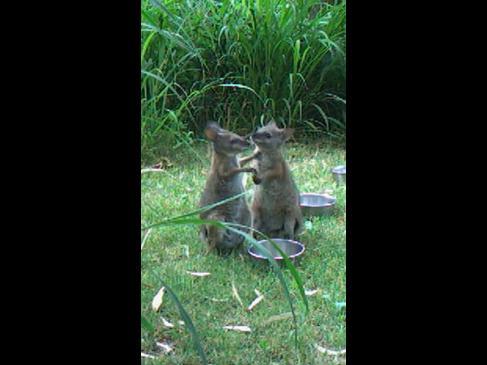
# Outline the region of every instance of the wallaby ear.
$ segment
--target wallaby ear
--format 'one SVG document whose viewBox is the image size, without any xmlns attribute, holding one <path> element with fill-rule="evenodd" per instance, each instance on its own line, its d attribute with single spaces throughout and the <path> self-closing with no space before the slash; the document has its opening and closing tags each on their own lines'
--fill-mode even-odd
<svg viewBox="0 0 487 365">
<path fill-rule="evenodd" d="M 282 132 L 283 140 L 285 141 L 289 140 L 293 135 L 295 130 L 293 129 L 295 128 L 285 128 L 281 130 L 283 131 Z"/>
<path fill-rule="evenodd" d="M 214 122 L 211 122 L 207 124 L 207 125 L 204 132 L 207 139 L 211 141 L 215 141 L 217 137 L 219 128 L 218 124 Z"/>
<path fill-rule="evenodd" d="M 274 120 L 271 120 L 267 125 L 271 127 L 276 127 L 277 129 L 277 125 Z"/>
</svg>

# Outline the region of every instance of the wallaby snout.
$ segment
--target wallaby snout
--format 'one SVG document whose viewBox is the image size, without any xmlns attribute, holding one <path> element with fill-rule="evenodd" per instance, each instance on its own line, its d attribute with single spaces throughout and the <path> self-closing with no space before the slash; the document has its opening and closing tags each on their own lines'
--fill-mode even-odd
<svg viewBox="0 0 487 365">
<path fill-rule="evenodd" d="M 247 138 L 243 137 L 241 143 L 241 145 L 245 148 L 246 148 L 250 147 L 251 143 Z"/>
</svg>

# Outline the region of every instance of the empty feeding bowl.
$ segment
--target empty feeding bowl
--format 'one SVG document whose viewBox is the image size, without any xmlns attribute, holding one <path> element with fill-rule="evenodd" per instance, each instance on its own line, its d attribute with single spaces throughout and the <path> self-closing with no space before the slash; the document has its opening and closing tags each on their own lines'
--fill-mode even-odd
<svg viewBox="0 0 487 365">
<path fill-rule="evenodd" d="M 303 215 L 307 217 L 312 216 L 324 216 L 331 215 L 336 204 L 336 198 L 326 194 L 308 193 L 301 193 L 300 196 L 300 204 L 301 210 Z"/>
<path fill-rule="evenodd" d="M 337 184 L 344 183 L 342 184 L 346 184 L 346 166 L 344 165 L 342 166 L 338 166 L 332 169 L 332 172 L 335 180 Z"/>
<path fill-rule="evenodd" d="M 271 240 L 291 259 L 293 259 L 299 256 L 303 253 L 305 249 L 304 245 L 297 241 L 277 238 Z M 275 260 L 284 260 L 280 252 L 274 247 L 270 241 L 266 240 L 262 240 L 258 242 L 263 245 L 271 254 Z M 248 253 L 253 257 L 257 259 L 268 259 L 252 244 L 248 249 Z"/>
</svg>

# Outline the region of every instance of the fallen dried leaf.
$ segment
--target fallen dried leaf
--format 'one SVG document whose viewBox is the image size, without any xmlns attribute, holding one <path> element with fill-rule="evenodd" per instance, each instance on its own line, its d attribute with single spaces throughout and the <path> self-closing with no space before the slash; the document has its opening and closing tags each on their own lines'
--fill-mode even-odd
<svg viewBox="0 0 487 365">
<path fill-rule="evenodd" d="M 161 287 L 161 288 L 153 299 L 152 304 L 152 308 L 154 311 L 158 311 L 162 303 L 163 296 L 165 288 L 163 287 Z"/>
<path fill-rule="evenodd" d="M 183 250 L 183 252 L 186 257 L 189 258 L 189 246 L 187 245 L 183 245 L 184 252 Z"/>
<path fill-rule="evenodd" d="M 225 329 L 237 331 L 242 332 L 251 332 L 251 331 L 250 327 L 246 326 L 224 326 L 223 328 Z"/>
<path fill-rule="evenodd" d="M 286 319 L 292 318 L 292 314 L 291 312 L 287 312 L 282 314 L 272 316 L 263 322 L 264 325 L 266 325 L 273 322 Z"/>
<path fill-rule="evenodd" d="M 161 318 L 164 326 L 168 328 L 172 328 L 175 326 L 164 318 L 162 316 Z"/>
<path fill-rule="evenodd" d="M 336 356 L 343 355 L 346 353 L 346 349 L 337 351 L 327 349 L 316 344 L 315 343 L 315 347 L 319 352 L 324 353 L 330 355 L 334 355 Z"/>
<path fill-rule="evenodd" d="M 162 349 L 166 354 L 173 350 L 173 349 L 169 344 L 168 342 L 164 342 L 160 343 L 161 342 L 156 342 L 156 345 Z"/>
<path fill-rule="evenodd" d="M 242 307 L 244 307 L 243 303 L 234 284 L 234 282 L 232 282 L 232 292 L 234 297 L 235 297 Z"/>
<path fill-rule="evenodd" d="M 141 246 L 141 250 L 142 250 L 148 237 L 152 230 L 152 228 L 150 228 L 146 233 L 143 239 Z"/>
<path fill-rule="evenodd" d="M 186 271 L 188 274 L 199 277 L 209 276 L 211 274 L 208 272 L 194 272 Z"/>
<path fill-rule="evenodd" d="M 251 311 L 259 302 L 263 300 L 264 296 L 260 296 L 258 297 L 251 303 L 247 309 L 247 311 Z"/>
<path fill-rule="evenodd" d="M 141 357 L 145 358 L 156 359 L 156 357 L 152 355 L 151 355 L 141 352 Z"/>
<path fill-rule="evenodd" d="M 185 325 L 184 321 L 180 320 L 179 319 L 178 324 L 184 326 Z"/>
<path fill-rule="evenodd" d="M 313 290 L 305 290 L 305 295 L 307 296 L 311 296 L 316 294 L 317 292 L 318 294 L 319 289 L 315 289 Z"/>
<path fill-rule="evenodd" d="M 152 166 L 153 169 L 163 169 L 168 168 L 173 166 L 172 162 L 167 158 L 164 157 L 160 162 Z"/>
<path fill-rule="evenodd" d="M 146 169 L 141 169 L 141 174 L 148 172 L 164 172 L 164 170 L 152 168 L 144 168 Z"/>
<path fill-rule="evenodd" d="M 257 290 L 256 289 L 254 290 L 257 296 L 258 294 L 258 297 L 248 306 L 247 311 L 251 311 L 259 302 L 263 300 L 264 296 Z"/>
</svg>

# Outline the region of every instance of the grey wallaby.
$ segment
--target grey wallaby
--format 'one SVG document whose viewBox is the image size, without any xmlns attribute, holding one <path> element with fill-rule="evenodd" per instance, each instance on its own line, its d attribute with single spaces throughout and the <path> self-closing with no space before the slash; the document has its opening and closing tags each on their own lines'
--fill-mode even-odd
<svg viewBox="0 0 487 365">
<path fill-rule="evenodd" d="M 223 129 L 214 122 L 209 122 L 205 130 L 205 134 L 208 140 L 212 142 L 212 157 L 211 166 L 200 202 L 200 207 L 210 205 L 244 192 L 241 172 L 255 173 L 255 168 L 241 168 L 236 155 L 250 147 L 250 143 L 241 136 Z M 245 195 L 200 214 L 201 219 L 222 221 L 236 223 L 247 226 L 251 225 L 251 215 Z M 209 250 L 216 248 L 220 251 L 235 248 L 243 242 L 244 237 L 232 231 L 212 225 L 203 225 L 200 231 L 200 238 L 209 245 Z"/>
<path fill-rule="evenodd" d="M 256 185 L 251 207 L 252 219 L 252 227 L 271 238 L 293 239 L 303 230 L 303 220 L 299 200 L 299 191 L 293 179 L 289 167 L 282 154 L 281 148 L 292 135 L 294 130 L 290 128 L 279 129 L 273 121 L 257 130 L 251 138 L 257 147 L 253 154 L 241 160 L 242 166 L 251 161 L 256 169 L 256 174 L 253 175 L 253 180 Z"/>
</svg>

